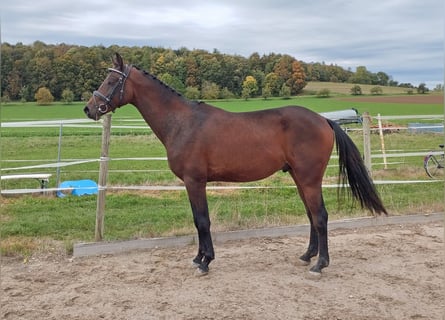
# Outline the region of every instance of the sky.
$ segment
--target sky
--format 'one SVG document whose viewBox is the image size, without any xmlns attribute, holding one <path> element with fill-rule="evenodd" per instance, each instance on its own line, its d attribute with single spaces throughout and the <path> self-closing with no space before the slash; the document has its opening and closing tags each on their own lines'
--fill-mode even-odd
<svg viewBox="0 0 445 320">
<path fill-rule="evenodd" d="M 78 0 L 74 1 L 52 0 L 8 0 L 0 4 L 1 32 L 1 41 L 13 44 L 19 43 L 30 44 L 37 40 L 50 44 L 62 43 L 89 46 L 98 45 L 147 46 L 177 49 L 182 47 L 212 51 L 216 48 L 220 53 L 236 54 L 248 57 L 253 53 L 266 54 L 273 53 L 288 54 L 305 63 L 317 62 L 336 65 L 355 71 L 357 66 L 365 66 L 368 71 L 375 73 L 383 71 L 400 83 L 425 84 L 431 89 L 444 82 L 444 21 L 445 5 L 443 0 L 272 0 L 222 0 L 218 1 L 178 0 Z"/>
</svg>

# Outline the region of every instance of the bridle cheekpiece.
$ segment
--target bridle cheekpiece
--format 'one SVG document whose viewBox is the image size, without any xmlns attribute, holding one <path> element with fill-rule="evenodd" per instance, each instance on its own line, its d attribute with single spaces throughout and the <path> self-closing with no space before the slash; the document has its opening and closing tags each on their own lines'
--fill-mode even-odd
<svg viewBox="0 0 445 320">
<path fill-rule="evenodd" d="M 120 88 L 120 100 L 122 100 L 124 92 L 125 83 L 130 73 L 132 66 L 125 66 L 125 71 L 123 72 L 119 70 L 112 68 L 108 68 L 108 71 L 116 73 L 120 76 L 118 81 L 111 90 L 109 94 L 106 96 L 97 90 L 93 92 L 94 105 L 100 113 L 104 114 L 110 111 L 110 110 L 114 112 L 116 108 L 111 105 L 111 102 L 118 89 Z M 96 98 L 100 98 L 104 102 L 99 104 L 98 104 Z"/>
</svg>

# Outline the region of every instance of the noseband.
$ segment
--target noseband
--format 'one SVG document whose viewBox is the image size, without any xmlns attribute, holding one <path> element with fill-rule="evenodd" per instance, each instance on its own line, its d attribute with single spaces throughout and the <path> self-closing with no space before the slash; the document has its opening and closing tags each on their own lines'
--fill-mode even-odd
<svg viewBox="0 0 445 320">
<path fill-rule="evenodd" d="M 100 113 L 104 114 L 110 111 L 110 110 L 114 112 L 116 108 L 111 105 L 111 102 L 118 89 L 120 88 L 120 100 L 122 100 L 124 91 L 125 83 L 130 73 L 132 66 L 126 66 L 125 71 L 123 72 L 119 70 L 112 68 L 108 68 L 108 71 L 117 73 L 120 76 L 118 81 L 111 90 L 109 94 L 106 96 L 97 90 L 93 92 L 94 104 L 97 109 Z M 97 104 L 96 97 L 101 99 L 104 103 Z"/>
</svg>

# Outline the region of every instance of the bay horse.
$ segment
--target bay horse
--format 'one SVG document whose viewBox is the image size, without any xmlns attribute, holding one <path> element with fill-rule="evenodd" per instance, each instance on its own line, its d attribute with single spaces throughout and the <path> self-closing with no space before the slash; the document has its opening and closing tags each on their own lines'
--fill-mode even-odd
<svg viewBox="0 0 445 320">
<path fill-rule="evenodd" d="M 193 214 L 194 223 L 197 229 L 199 242 L 198 252 L 193 262 L 201 274 L 208 274 L 210 262 L 215 258 L 210 229 L 210 223 L 206 191 L 206 183 L 211 181 L 244 182 L 263 179 L 280 170 L 289 173 L 295 183 L 310 222 L 310 238 L 307 250 L 299 259 L 302 264 L 309 265 L 312 258 L 318 255 L 318 261 L 309 269 L 312 274 L 321 275 L 321 270 L 329 265 L 327 224 L 328 216 L 322 194 L 322 179 L 335 143 L 339 157 L 339 180 L 343 186 L 349 181 L 349 190 L 362 207 L 378 214 L 387 212 L 376 190 L 355 144 L 337 123 L 303 107 L 291 106 L 259 111 L 236 113 L 228 112 L 202 102 L 190 101 L 152 75 L 132 65 L 126 65 L 117 52 L 112 60 L 114 65 L 105 79 L 84 108 L 85 113 L 90 119 L 99 120 L 101 116 L 127 104 L 134 105 L 166 149 L 169 166 L 173 173 L 184 182 Z"/>
</svg>

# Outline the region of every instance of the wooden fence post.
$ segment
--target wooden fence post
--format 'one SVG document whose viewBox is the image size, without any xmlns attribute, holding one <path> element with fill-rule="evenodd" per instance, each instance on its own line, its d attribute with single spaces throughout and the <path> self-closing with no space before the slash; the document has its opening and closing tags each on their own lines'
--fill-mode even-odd
<svg viewBox="0 0 445 320">
<path fill-rule="evenodd" d="M 100 162 L 100 167 L 98 185 L 97 207 L 96 214 L 95 239 L 97 241 L 103 241 L 104 227 L 105 203 L 106 188 L 108 169 L 108 157 L 110 140 L 111 124 L 111 114 L 106 114 L 103 118 L 102 142 Z"/>
<path fill-rule="evenodd" d="M 370 128 L 371 118 L 368 112 L 364 112 L 362 116 L 363 120 L 363 133 L 364 155 L 364 163 L 371 177 L 372 177 L 372 173 L 371 154 L 371 149 L 370 132 Z"/>
<path fill-rule="evenodd" d="M 380 113 L 378 113 L 377 117 L 378 121 L 379 131 L 381 145 L 381 149 L 383 158 L 384 167 L 385 171 L 388 167 L 387 164 L 386 150 L 385 149 L 384 138 L 382 122 Z"/>
</svg>

